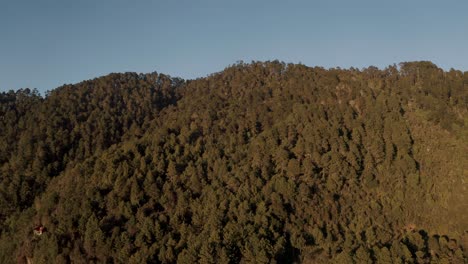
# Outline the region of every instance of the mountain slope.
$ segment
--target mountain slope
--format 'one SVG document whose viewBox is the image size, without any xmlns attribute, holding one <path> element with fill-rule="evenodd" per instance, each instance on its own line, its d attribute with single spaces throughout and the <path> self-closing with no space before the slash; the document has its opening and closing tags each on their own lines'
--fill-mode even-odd
<svg viewBox="0 0 468 264">
<path fill-rule="evenodd" d="M 62 150 L 42 164 L 47 168 L 54 162 L 58 164 L 39 181 L 31 170 L 16 170 L 11 165 L 19 155 L 24 134 L 33 133 L 35 125 L 31 124 L 21 131 L 17 145 L 6 152 L 2 172 L 2 189 L 5 196 L 18 190 L 5 183 L 14 175 L 33 178 L 42 187 L 19 203 L 22 210 L 6 207 L 0 242 L 3 262 L 31 259 L 35 262 L 163 262 L 213 262 L 392 263 L 443 261 L 462 263 L 466 261 L 467 201 L 465 194 L 468 161 L 467 146 L 468 74 L 457 71 L 445 72 L 428 62 L 403 63 L 399 68 L 351 70 L 314 68 L 276 62 L 234 65 L 209 77 L 185 82 L 164 76 L 161 83 L 153 76 L 114 75 L 57 90 L 35 103 L 49 116 L 62 115 L 65 121 L 44 126 L 65 135 L 47 140 L 35 136 L 36 142 Z M 42 236 L 33 235 L 32 228 L 41 225 L 47 230 Z M 31 155 L 16 163 L 23 165 L 35 160 L 38 155 Z M 23 115 L 31 120 L 41 120 L 25 108 Z M 74 105 L 74 111 L 65 111 L 57 106 L 58 101 L 64 106 Z M 77 101 L 72 95 L 91 93 Z"/>
</svg>

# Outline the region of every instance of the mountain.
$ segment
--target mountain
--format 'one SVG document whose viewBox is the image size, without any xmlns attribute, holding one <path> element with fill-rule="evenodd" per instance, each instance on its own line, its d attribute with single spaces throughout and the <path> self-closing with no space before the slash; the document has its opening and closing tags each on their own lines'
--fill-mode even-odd
<svg viewBox="0 0 468 264">
<path fill-rule="evenodd" d="M 381 70 L 374 67 L 363 69 L 328 69 L 274 61 L 235 64 L 205 78 L 185 80 L 161 74 L 113 74 L 76 84 L 59 87 L 42 97 L 35 90 L 25 89 L 0 94 L 0 263 L 196 263 L 465 263 L 468 259 L 468 199 L 466 190 L 468 171 L 468 73 L 455 70 L 445 71 L 430 62 L 407 62 Z"/>
</svg>

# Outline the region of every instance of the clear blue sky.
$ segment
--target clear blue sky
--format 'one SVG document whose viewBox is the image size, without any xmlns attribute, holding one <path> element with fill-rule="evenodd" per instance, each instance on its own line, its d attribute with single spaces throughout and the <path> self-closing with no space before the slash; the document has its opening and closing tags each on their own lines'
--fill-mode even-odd
<svg viewBox="0 0 468 264">
<path fill-rule="evenodd" d="M 445 69 L 468 70 L 468 1 L 395 0 L 291 1 L 231 1 L 215 0 L 211 1 L 81 0 L 1 0 L 0 5 L 0 91 L 23 88 L 37 88 L 42 92 L 53 89 L 65 83 L 74 83 L 114 72 L 132 71 L 145 73 L 155 71 L 185 78 L 203 77 L 239 60 L 271 60 L 276 59 L 313 66 L 336 67 L 366 67 L 371 65 L 383 67 L 404 61 L 421 60 L 430 60 Z"/>
</svg>

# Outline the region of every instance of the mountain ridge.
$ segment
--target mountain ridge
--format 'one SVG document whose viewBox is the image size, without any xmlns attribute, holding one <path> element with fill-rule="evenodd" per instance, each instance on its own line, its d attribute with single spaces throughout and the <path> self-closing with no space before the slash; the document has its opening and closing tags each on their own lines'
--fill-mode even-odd
<svg viewBox="0 0 468 264">
<path fill-rule="evenodd" d="M 18 100 L 11 104 L 12 94 L 2 93 L 2 126 L 10 128 L 0 136 L 4 149 L 0 156 L 2 208 L 0 245 L 3 262 L 34 260 L 40 262 L 193 262 L 197 261 L 246 262 L 347 262 L 368 263 L 446 261 L 462 263 L 466 258 L 466 198 L 463 193 L 466 179 L 467 99 L 468 74 L 457 71 L 446 72 L 429 62 L 410 62 L 380 70 L 372 67 L 363 70 L 314 68 L 275 61 L 233 65 L 208 77 L 186 81 L 161 74 L 113 74 L 56 89 L 43 98 L 26 93 L 25 109 Z M 45 226 L 48 231 L 39 237 L 31 234 L 35 225 Z M 441 212 L 452 219 L 447 224 Z"/>
</svg>

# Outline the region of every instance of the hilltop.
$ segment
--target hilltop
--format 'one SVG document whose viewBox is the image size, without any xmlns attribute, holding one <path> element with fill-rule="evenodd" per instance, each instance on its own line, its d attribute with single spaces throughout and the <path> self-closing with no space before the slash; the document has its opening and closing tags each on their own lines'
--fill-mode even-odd
<svg viewBox="0 0 468 264">
<path fill-rule="evenodd" d="M 455 70 L 445 71 L 430 62 L 407 62 L 381 69 L 371 67 L 364 69 L 327 69 L 272 61 L 235 64 L 218 73 L 194 80 L 185 80 L 158 73 L 143 74 L 117 73 L 55 89 L 43 97 L 30 89 L 0 93 L 0 262 L 67 263 L 196 263 L 458 263 L 466 263 L 468 255 L 468 202 L 466 187 L 468 171 L 468 73 Z"/>
</svg>

